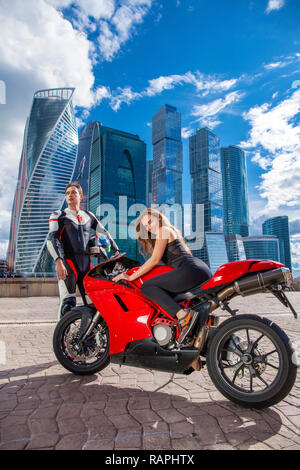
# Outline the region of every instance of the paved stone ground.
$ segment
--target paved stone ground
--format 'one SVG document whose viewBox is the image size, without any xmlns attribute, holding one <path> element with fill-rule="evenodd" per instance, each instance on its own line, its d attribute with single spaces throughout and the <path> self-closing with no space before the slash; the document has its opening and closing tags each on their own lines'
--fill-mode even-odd
<svg viewBox="0 0 300 470">
<path fill-rule="evenodd" d="M 186 376 L 157 372 L 129 367 L 109 366 L 99 374 L 87 377 L 74 376 L 59 365 L 52 350 L 52 335 L 55 327 L 58 304 L 57 298 L 0 298 L 0 427 L 1 431 L 0 450 L 11 449 L 103 449 L 107 450 L 136 449 L 163 450 L 240 449 L 291 450 L 300 449 L 300 376 L 290 394 L 280 403 L 266 410 L 244 409 L 225 399 L 215 388 L 210 379 L 206 369 Z M 300 349 L 300 320 L 296 321 L 280 303 L 270 295 L 267 294 L 235 299 L 231 306 L 240 309 L 240 313 L 257 313 L 269 316 L 283 328 Z M 300 313 L 300 293 L 294 292 L 288 295 Z"/>
</svg>

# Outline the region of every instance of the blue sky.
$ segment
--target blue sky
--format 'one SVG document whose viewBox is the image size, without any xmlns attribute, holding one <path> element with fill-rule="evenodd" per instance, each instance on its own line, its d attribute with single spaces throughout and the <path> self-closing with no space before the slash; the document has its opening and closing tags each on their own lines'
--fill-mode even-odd
<svg viewBox="0 0 300 470">
<path fill-rule="evenodd" d="M 0 17 L 5 18 L 0 49 L 0 79 L 5 82 L 7 91 L 6 104 L 1 106 L 0 155 L 1 162 L 0 179 L 0 256 L 4 256 L 7 244 L 11 208 L 20 156 L 25 119 L 29 112 L 34 90 L 59 86 L 76 86 L 74 100 L 79 126 L 90 120 L 99 120 L 105 125 L 138 134 L 147 143 L 147 158 L 152 158 L 151 119 L 161 105 L 166 103 L 176 106 L 182 115 L 184 158 L 184 202 L 190 202 L 190 180 L 188 170 L 188 136 L 198 128 L 208 125 L 220 138 L 221 146 L 240 145 L 246 152 L 247 160 L 251 224 L 251 234 L 260 234 L 262 221 L 270 216 L 287 214 L 290 219 L 294 268 L 296 274 L 300 274 L 300 130 L 299 122 L 300 84 L 300 2 L 296 0 L 44 0 L 1 0 Z"/>
</svg>

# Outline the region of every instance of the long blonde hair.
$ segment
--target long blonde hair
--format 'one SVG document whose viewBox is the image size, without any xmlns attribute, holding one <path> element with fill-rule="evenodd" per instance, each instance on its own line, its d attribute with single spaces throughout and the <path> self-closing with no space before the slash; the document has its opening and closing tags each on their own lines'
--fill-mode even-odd
<svg viewBox="0 0 300 470">
<path fill-rule="evenodd" d="M 135 227 L 136 234 L 139 245 L 139 251 L 145 259 L 147 254 L 151 256 L 153 252 L 156 240 L 152 233 L 148 231 L 146 227 L 141 223 L 142 218 L 147 215 L 153 216 L 157 218 L 159 222 L 159 227 L 167 227 L 173 230 L 183 245 L 187 252 L 191 254 L 191 252 L 187 246 L 180 231 L 175 227 L 171 224 L 167 217 L 162 213 L 155 209 L 147 208 L 140 215 L 136 220 Z"/>
</svg>

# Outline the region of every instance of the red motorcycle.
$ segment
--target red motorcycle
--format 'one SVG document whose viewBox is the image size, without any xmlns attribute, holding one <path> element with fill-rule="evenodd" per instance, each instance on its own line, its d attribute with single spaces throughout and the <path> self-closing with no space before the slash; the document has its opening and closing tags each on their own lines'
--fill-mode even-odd
<svg viewBox="0 0 300 470">
<path fill-rule="evenodd" d="M 271 406 L 283 399 L 290 391 L 294 384 L 297 372 L 297 354 L 286 333 L 272 321 L 254 314 L 235 315 L 237 311 L 230 308 L 229 301 L 237 295 L 246 296 L 263 292 L 270 292 L 297 316 L 284 291 L 292 286 L 292 274 L 280 262 L 253 260 L 235 262 L 222 265 L 211 279 L 187 292 L 174 296 L 175 300 L 185 308 L 189 307 L 202 313 L 204 303 L 209 309 L 209 315 L 203 327 L 200 314 L 198 322 L 184 344 L 177 343 L 179 332 L 177 321 L 159 306 L 142 295 L 140 288 L 144 281 L 173 269 L 167 266 L 158 266 L 145 275 L 132 282 L 122 281 L 115 283 L 111 280 L 121 272 L 133 273 L 140 265 L 122 254 L 98 264 L 85 277 L 84 284 L 87 295 L 93 303 L 75 307 L 59 321 L 54 332 L 53 345 L 57 359 L 67 369 L 76 374 L 93 374 L 113 363 L 182 374 L 189 374 L 206 366 L 216 388 L 228 399 L 244 407 L 261 408 Z M 219 307 L 232 316 L 218 325 L 218 317 L 211 313 Z"/>
</svg>

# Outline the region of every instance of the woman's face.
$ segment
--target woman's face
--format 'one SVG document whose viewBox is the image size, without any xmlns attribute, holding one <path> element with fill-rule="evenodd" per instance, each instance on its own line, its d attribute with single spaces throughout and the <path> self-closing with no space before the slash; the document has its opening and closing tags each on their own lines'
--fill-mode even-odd
<svg viewBox="0 0 300 470">
<path fill-rule="evenodd" d="M 145 227 L 145 229 L 152 233 L 156 234 L 158 230 L 159 226 L 159 222 L 157 217 L 150 214 L 146 214 L 141 220 L 141 224 Z"/>
</svg>

